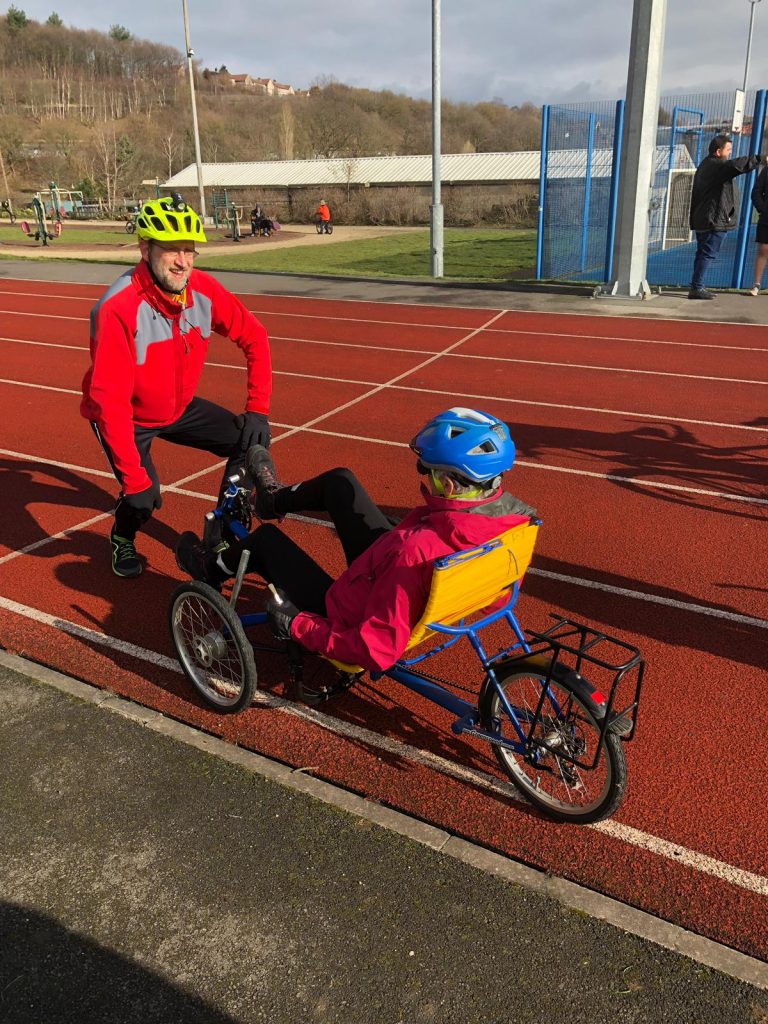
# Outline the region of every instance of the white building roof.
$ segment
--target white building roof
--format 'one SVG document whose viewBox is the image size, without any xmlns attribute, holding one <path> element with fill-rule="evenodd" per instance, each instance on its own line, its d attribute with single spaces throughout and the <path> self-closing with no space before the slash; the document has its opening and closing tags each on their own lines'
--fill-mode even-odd
<svg viewBox="0 0 768 1024">
<path fill-rule="evenodd" d="M 256 162 L 204 163 L 202 167 L 204 187 L 249 188 L 368 185 L 429 184 L 432 179 L 432 155 L 414 155 Z M 447 184 L 534 182 L 540 180 L 540 151 L 521 152 L 444 154 L 441 160 L 441 181 Z M 588 155 L 585 149 L 550 150 L 548 162 L 548 178 L 585 178 Z M 594 149 L 592 155 L 592 177 L 610 177 L 613 157 L 612 149 Z M 164 182 L 166 188 L 197 187 L 197 165 L 191 164 Z M 694 170 L 695 166 L 686 147 L 680 144 L 674 147 L 673 167 L 677 170 Z M 669 160 L 669 146 L 657 146 L 655 173 L 666 171 Z"/>
<path fill-rule="evenodd" d="M 414 155 L 236 163 L 206 163 L 202 165 L 204 187 L 278 187 L 301 186 L 427 184 L 432 180 L 432 155 Z M 443 155 L 441 179 L 446 183 L 533 181 L 539 178 L 540 153 L 534 152 L 475 153 Z M 196 164 L 191 164 L 167 180 L 164 186 L 171 189 L 197 186 Z"/>
</svg>

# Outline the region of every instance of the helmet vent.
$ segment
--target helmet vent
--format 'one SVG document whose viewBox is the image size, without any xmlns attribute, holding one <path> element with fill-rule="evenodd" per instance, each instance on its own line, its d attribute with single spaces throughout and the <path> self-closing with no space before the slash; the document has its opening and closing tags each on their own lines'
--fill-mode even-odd
<svg viewBox="0 0 768 1024">
<path fill-rule="evenodd" d="M 496 453 L 497 449 L 495 445 L 490 440 L 486 440 L 479 445 L 471 449 L 467 454 L 471 455 L 492 454 Z"/>
<path fill-rule="evenodd" d="M 162 220 L 157 216 L 153 215 L 151 218 L 152 225 L 157 231 L 161 232 L 165 229 Z"/>
</svg>

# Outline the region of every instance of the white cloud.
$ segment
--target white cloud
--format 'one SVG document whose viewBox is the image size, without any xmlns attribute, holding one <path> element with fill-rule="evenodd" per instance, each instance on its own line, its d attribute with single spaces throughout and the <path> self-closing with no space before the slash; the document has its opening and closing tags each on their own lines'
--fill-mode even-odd
<svg viewBox="0 0 768 1024">
<path fill-rule="evenodd" d="M 230 0 L 224 5 L 188 0 L 193 48 L 203 67 L 225 64 L 232 70 L 280 79 L 301 88 L 329 75 L 362 88 L 388 88 L 424 99 L 431 90 L 431 5 L 423 0 L 338 0 L 321 6 L 312 0 Z M 498 97 L 508 103 L 613 99 L 622 94 L 626 82 L 633 0 L 477 0 L 460 4 L 446 0 L 442 7 L 443 40 L 442 91 L 447 99 L 474 102 Z M 669 0 L 663 84 L 664 91 L 721 91 L 742 84 L 750 6 L 747 0 Z M 82 0 L 14 0 L 31 18 L 44 21 L 54 9 L 67 25 L 106 31 L 113 23 L 125 24 L 134 35 L 184 48 L 181 2 L 157 4 L 155 0 L 135 0 L 129 5 L 87 3 Z M 757 7 L 750 79 L 752 86 L 768 86 L 768 3 Z"/>
</svg>

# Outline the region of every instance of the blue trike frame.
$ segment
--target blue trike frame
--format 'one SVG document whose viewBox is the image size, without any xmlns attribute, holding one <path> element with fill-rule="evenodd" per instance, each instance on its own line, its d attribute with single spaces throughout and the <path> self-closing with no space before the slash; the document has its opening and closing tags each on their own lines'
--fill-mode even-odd
<svg viewBox="0 0 768 1024">
<path fill-rule="evenodd" d="M 554 624 L 543 632 L 523 631 L 514 612 L 521 583 L 517 580 L 503 606 L 468 624 L 464 619 L 453 625 L 432 622 L 427 628 L 448 639 L 413 657 L 401 659 L 385 671 L 368 673 L 373 682 L 386 676 L 457 716 L 450 729 L 457 735 L 466 733 L 510 750 L 535 764 L 548 752 L 586 771 L 596 768 L 609 729 L 628 742 L 635 734 L 644 669 L 644 663 L 637 648 L 573 620 L 553 615 Z M 483 687 L 492 686 L 516 735 L 503 736 L 501 720 L 488 729 L 481 721 L 480 700 L 470 702 L 449 690 L 450 682 L 413 670 L 417 666 L 451 648 L 464 638 L 469 641 L 484 671 Z M 558 718 L 565 714 L 550 685 L 554 672 L 565 669 L 569 686 L 599 722 L 600 734 L 593 760 L 583 761 L 549 745 L 535 732 L 542 720 L 546 700 Z M 508 668 L 517 661 L 529 667 L 533 657 L 543 682 L 536 712 L 513 707 L 499 681 L 496 668 Z M 249 535 L 250 517 L 244 522 L 235 516 L 236 501 L 244 499 L 237 480 L 231 481 L 221 505 L 206 516 L 209 522 L 222 519 L 235 538 L 244 539 Z M 489 656 L 480 638 L 480 633 L 504 618 L 515 641 Z M 484 554 L 500 543 L 497 539 L 473 549 L 444 556 L 435 562 L 436 571 Z M 581 673 L 585 663 L 609 672 L 610 684 L 605 694 L 588 682 Z M 244 630 L 267 624 L 268 615 L 264 612 L 237 615 Z M 229 599 L 233 611 L 240 591 L 248 557 L 243 558 Z M 631 700 L 618 710 L 614 708 L 620 689 L 628 678 Z M 623 651 L 623 659 L 597 655 L 595 648 Z M 280 652 L 282 648 L 258 644 L 257 649 Z M 627 685 L 620 691 L 626 695 Z"/>
</svg>

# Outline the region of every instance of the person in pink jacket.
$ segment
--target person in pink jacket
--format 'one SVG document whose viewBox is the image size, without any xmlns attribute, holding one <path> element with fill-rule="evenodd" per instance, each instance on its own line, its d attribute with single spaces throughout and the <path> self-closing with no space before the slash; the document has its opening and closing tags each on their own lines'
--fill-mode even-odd
<svg viewBox="0 0 768 1024">
<path fill-rule="evenodd" d="M 259 445 L 248 452 L 248 471 L 254 483 L 253 504 L 261 520 L 277 520 L 290 513 L 324 511 L 330 513 L 349 566 L 336 581 L 277 527 L 268 522 L 218 554 L 206 552 L 194 533 L 183 533 L 176 550 L 178 564 L 185 572 L 216 587 L 235 574 L 244 547 L 250 551 L 249 569 L 277 587 L 279 597 L 269 599 L 267 609 L 274 634 L 280 638 L 293 640 L 309 651 L 374 671 L 387 670 L 401 657 L 426 604 L 435 559 L 489 541 L 514 526 L 527 524 L 537 511 L 502 490 L 502 474 L 514 465 L 515 447 L 505 423 L 485 413 L 461 408 L 448 410 L 429 421 L 410 444 L 418 457 L 417 470 L 427 478 L 421 486 L 423 502 L 396 525 L 377 507 L 350 469 L 337 468 L 291 487 L 280 484 L 270 453 Z"/>
</svg>

